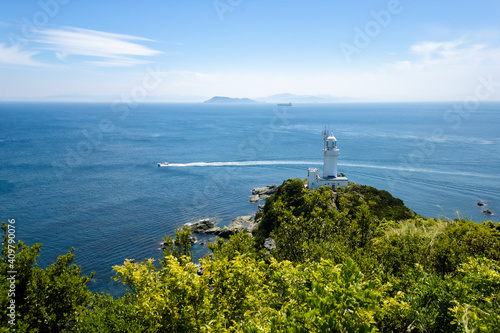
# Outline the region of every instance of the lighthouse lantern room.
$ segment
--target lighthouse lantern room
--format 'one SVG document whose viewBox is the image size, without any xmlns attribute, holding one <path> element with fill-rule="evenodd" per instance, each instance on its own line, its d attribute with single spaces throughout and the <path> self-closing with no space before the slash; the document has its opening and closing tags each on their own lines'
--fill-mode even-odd
<svg viewBox="0 0 500 333">
<path fill-rule="evenodd" d="M 337 146 L 337 140 L 333 134 L 326 131 L 323 132 L 324 140 L 324 147 L 323 152 L 324 156 L 323 177 L 319 177 L 319 170 L 315 168 L 309 168 L 307 181 L 309 189 L 315 189 L 321 186 L 329 186 L 335 189 L 340 186 L 344 186 L 348 185 L 348 179 L 345 177 L 339 177 L 337 169 L 337 159 L 340 154 L 340 152 Z"/>
</svg>

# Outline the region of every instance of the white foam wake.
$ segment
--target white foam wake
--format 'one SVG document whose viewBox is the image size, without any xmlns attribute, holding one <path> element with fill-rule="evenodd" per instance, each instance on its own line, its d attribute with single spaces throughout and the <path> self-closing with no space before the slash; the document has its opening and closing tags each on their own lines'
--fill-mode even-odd
<svg viewBox="0 0 500 333">
<path fill-rule="evenodd" d="M 481 174 L 479 173 L 475 174 L 466 172 L 454 171 L 447 171 L 431 169 L 423 168 L 409 167 L 389 166 L 385 166 L 366 164 L 344 163 L 339 163 L 339 166 L 355 167 L 360 168 L 380 169 L 387 170 L 399 171 L 411 173 L 427 173 L 444 174 L 461 176 L 472 177 L 483 177 L 494 178 L 498 179 L 499 177 L 495 175 Z"/>
<path fill-rule="evenodd" d="M 318 165 L 324 163 L 320 161 L 243 161 L 241 162 L 204 162 L 182 163 L 169 163 L 167 167 L 211 167 L 234 166 L 249 166 L 272 165 Z"/>
<path fill-rule="evenodd" d="M 167 167 L 210 167 L 239 166 L 254 166 L 277 165 L 294 165 L 315 166 L 322 165 L 324 161 L 241 161 L 239 162 L 233 161 L 231 162 L 203 162 L 181 163 L 169 163 Z M 368 164 L 346 163 L 339 163 L 339 166 L 359 168 L 379 169 L 383 170 L 400 171 L 408 173 L 426 173 L 445 174 L 462 176 L 473 177 L 481 177 L 500 178 L 498 176 L 475 174 L 457 171 L 448 171 L 423 168 L 392 166 L 387 166 Z"/>
</svg>

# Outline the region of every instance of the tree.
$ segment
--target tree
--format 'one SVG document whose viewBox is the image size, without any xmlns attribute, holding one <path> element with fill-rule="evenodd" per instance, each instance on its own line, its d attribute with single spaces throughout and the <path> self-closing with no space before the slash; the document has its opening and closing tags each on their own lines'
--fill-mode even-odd
<svg viewBox="0 0 500 333">
<path fill-rule="evenodd" d="M 74 257 L 74 247 L 65 255 L 59 256 L 56 261 L 44 270 L 38 267 L 36 261 L 40 252 L 41 244 L 35 244 L 32 248 L 21 242 L 17 244 L 8 241 L 7 225 L 4 221 L 2 228 L 4 232 L 2 245 L 3 245 L 0 263 L 0 300 L 2 315 L 5 323 L 8 298 L 7 271 L 11 270 L 10 264 L 14 265 L 17 272 L 15 276 L 16 282 L 15 294 L 17 326 L 17 330 L 23 332 L 59 332 L 72 326 L 79 314 L 89 303 L 91 295 L 87 287 L 93 276 L 82 276 L 81 268 L 73 263 Z M 13 261 L 9 262 L 13 256 Z"/>
</svg>

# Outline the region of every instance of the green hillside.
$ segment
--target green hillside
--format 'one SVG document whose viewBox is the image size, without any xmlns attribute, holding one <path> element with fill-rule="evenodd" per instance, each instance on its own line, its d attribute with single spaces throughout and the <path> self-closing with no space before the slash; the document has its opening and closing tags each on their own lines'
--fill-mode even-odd
<svg viewBox="0 0 500 333">
<path fill-rule="evenodd" d="M 220 238 L 209 246 L 211 254 L 200 260 L 199 267 L 192 262 L 190 232 L 188 228 L 178 229 L 174 238 L 166 236 L 164 258 L 157 262 L 151 259 L 136 263 L 129 261 L 115 268 L 117 281 L 128 286 L 129 290 L 123 298 L 115 299 L 107 295 L 89 293 L 87 286 L 92 277 L 83 276 L 79 267 L 72 264 L 74 254 L 68 253 L 44 271 L 36 266 L 36 259 L 40 250 L 40 245 L 9 244 L 7 230 L 4 237 L 0 268 L 0 306 L 4 330 L 15 327 L 9 324 L 8 295 L 11 285 L 8 279 L 9 253 L 17 265 L 15 306 L 17 332 L 336 332 L 500 332 L 500 225 L 492 222 L 475 223 L 466 219 L 452 220 L 425 218 L 417 215 L 389 193 L 367 186 L 352 184 L 335 192 L 325 186 L 316 190 L 305 189 L 303 179 L 289 179 L 267 200 L 263 210 L 255 216 L 260 223 L 253 236 L 247 233 L 238 233 L 225 240 Z M 276 247 L 269 250 L 263 246 L 266 239 L 273 239 Z"/>
</svg>

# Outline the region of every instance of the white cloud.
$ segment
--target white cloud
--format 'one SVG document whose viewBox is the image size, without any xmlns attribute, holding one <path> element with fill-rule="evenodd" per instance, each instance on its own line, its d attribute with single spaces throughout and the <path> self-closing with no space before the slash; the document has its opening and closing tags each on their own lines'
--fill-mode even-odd
<svg viewBox="0 0 500 333">
<path fill-rule="evenodd" d="M 91 30 L 71 27 L 67 27 L 64 29 L 48 29 L 40 32 L 41 37 L 36 41 L 44 45 L 44 49 L 55 51 L 58 59 L 66 59 L 72 55 L 98 58 L 95 60 L 88 60 L 84 63 L 100 66 L 131 66 L 147 62 L 137 58 L 154 56 L 163 53 L 140 44 L 136 41 L 152 41 L 145 38 L 127 35 L 117 34 Z"/>
<path fill-rule="evenodd" d="M 48 66 L 32 59 L 38 52 L 32 51 L 24 51 L 19 48 L 19 46 L 14 46 L 8 47 L 4 44 L 0 44 L 0 63 L 12 65 L 29 66 Z"/>
<path fill-rule="evenodd" d="M 37 55 L 47 50 L 52 51 L 59 60 L 64 61 L 69 61 L 71 56 L 88 57 L 80 61 L 84 64 L 100 67 L 127 67 L 149 63 L 145 58 L 163 53 L 140 44 L 139 42 L 146 42 L 151 40 L 145 38 L 127 35 L 117 34 L 91 30 L 78 28 L 67 27 L 63 29 L 50 29 L 39 31 L 39 38 L 35 41 L 37 45 L 29 50 L 22 50 L 17 46 L 8 47 L 0 43 L 0 63 L 14 65 L 48 67 L 52 67 L 53 65 L 33 60 L 33 56 Z"/>
<path fill-rule="evenodd" d="M 397 61 L 380 66 L 378 70 L 371 72 L 372 78 L 366 78 L 366 82 L 372 82 L 371 91 L 375 92 L 382 98 L 389 100 L 425 100 L 429 101 L 440 100 L 462 100 L 473 93 L 481 77 L 486 77 L 500 71 L 500 48 L 495 39 L 491 40 L 482 39 L 479 43 L 477 38 L 473 38 L 469 35 L 460 39 L 444 41 L 423 41 L 409 46 L 410 54 L 405 58 L 401 58 Z M 500 100 L 500 89 L 490 96 L 490 100 Z M 494 80 L 498 82 L 498 77 L 494 74 Z"/>
<path fill-rule="evenodd" d="M 489 63 L 493 62 L 499 64 L 500 49 L 491 48 L 484 44 L 468 42 L 464 39 L 440 42 L 432 41 L 425 41 L 412 45 L 410 49 L 415 59 L 410 61 L 410 60 L 399 61 L 390 65 L 396 69 L 408 69 L 411 67 L 418 70 L 432 70 L 437 68 L 441 69 L 450 66 L 480 66 L 485 63 Z"/>
</svg>

